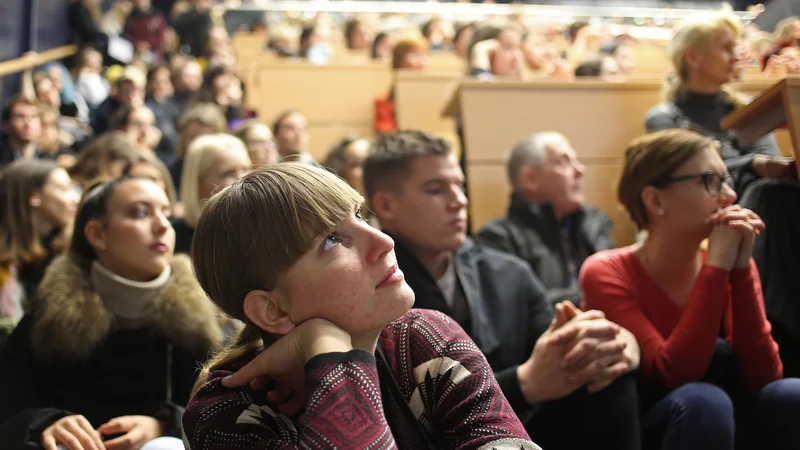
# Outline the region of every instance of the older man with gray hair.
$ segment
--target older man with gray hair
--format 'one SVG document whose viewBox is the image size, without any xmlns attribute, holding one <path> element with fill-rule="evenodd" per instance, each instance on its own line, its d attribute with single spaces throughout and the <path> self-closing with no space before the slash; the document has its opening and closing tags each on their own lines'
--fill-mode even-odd
<svg viewBox="0 0 800 450">
<path fill-rule="evenodd" d="M 584 168 L 569 142 L 562 134 L 555 132 L 540 132 L 525 139 L 512 149 L 507 159 L 507 175 L 513 189 L 507 217 L 496 219 L 485 226 L 474 238 L 480 243 L 516 255 L 526 261 L 545 286 L 548 299 L 553 305 L 566 299 L 578 305 L 582 296 L 577 276 L 583 261 L 595 252 L 615 246 L 609 234 L 613 223 L 604 213 L 584 205 L 583 182 Z"/>
</svg>

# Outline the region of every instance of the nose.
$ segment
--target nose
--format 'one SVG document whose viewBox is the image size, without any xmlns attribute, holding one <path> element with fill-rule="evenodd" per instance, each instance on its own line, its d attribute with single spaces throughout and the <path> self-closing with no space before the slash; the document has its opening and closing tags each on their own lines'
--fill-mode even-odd
<svg viewBox="0 0 800 450">
<path fill-rule="evenodd" d="M 468 205 L 468 200 L 465 193 L 465 189 L 461 186 L 457 186 L 454 190 L 453 200 L 451 203 L 451 207 L 454 209 L 460 209 Z"/>
<path fill-rule="evenodd" d="M 576 176 L 581 177 L 584 175 L 585 171 L 585 166 L 577 159 L 575 159 L 573 165 L 574 168 L 576 173 Z"/>
<path fill-rule="evenodd" d="M 390 252 L 394 249 L 394 243 L 393 239 L 381 231 L 365 223 L 361 226 L 365 228 L 369 244 L 367 254 L 367 262 L 372 263 L 378 262 L 382 257 Z"/>
<path fill-rule="evenodd" d="M 734 204 L 737 198 L 737 195 L 734 189 L 727 184 L 726 183 L 722 183 L 718 197 L 719 202 L 721 203 L 722 207 L 726 207 Z"/>
<path fill-rule="evenodd" d="M 153 233 L 156 235 L 162 235 L 172 226 L 167 215 L 159 211 L 154 215 L 153 226 Z"/>
</svg>

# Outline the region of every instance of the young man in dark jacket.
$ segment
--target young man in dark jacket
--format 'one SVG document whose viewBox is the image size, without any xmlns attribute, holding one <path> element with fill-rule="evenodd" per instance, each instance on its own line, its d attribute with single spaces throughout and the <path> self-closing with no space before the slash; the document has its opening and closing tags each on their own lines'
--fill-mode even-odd
<svg viewBox="0 0 800 450">
<path fill-rule="evenodd" d="M 629 332 L 606 320 L 597 312 L 580 312 L 566 303 L 553 308 L 545 299 L 544 290 L 526 263 L 513 256 L 474 244 L 466 236 L 466 199 L 462 188 L 464 177 L 457 160 L 444 140 L 419 132 L 402 132 L 380 138 L 364 166 L 364 185 L 370 207 L 386 230 L 395 240 L 395 250 L 399 266 L 416 295 L 415 307 L 445 312 L 463 327 L 486 356 L 504 393 L 534 439 L 547 449 L 602 448 L 618 450 L 639 448 L 638 405 L 634 377 L 628 374 L 638 366 L 639 346 Z M 550 337 L 553 331 L 564 327 L 574 328 L 576 338 L 567 345 L 556 344 Z"/>
<path fill-rule="evenodd" d="M 507 174 L 513 190 L 507 217 L 496 219 L 485 226 L 475 237 L 477 242 L 517 256 L 526 261 L 545 287 L 548 301 L 552 304 L 567 300 L 580 308 L 581 292 L 577 277 L 583 261 L 598 251 L 615 247 L 610 234 L 613 225 L 609 217 L 602 212 L 584 205 L 583 182 L 583 165 L 578 161 L 575 151 L 563 135 L 553 132 L 542 132 L 529 137 L 514 147 L 507 160 Z"/>
</svg>

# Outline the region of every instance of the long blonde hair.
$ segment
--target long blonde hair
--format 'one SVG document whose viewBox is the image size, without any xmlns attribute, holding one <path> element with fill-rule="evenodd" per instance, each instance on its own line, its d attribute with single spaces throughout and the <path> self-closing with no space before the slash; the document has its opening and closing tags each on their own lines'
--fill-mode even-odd
<svg viewBox="0 0 800 450">
<path fill-rule="evenodd" d="M 280 279 L 310 247 L 315 237 L 334 229 L 363 202 L 364 198 L 337 176 L 321 168 L 299 163 L 281 163 L 252 172 L 208 200 L 196 225 L 191 255 L 197 280 L 213 302 L 228 315 L 245 323 L 235 342 L 214 356 L 203 368 L 195 385 L 195 391 L 207 381 L 210 371 L 223 366 L 241 357 L 248 352 L 269 344 L 275 338 L 250 322 L 244 312 L 244 297 L 252 290 L 274 291 Z"/>
<path fill-rule="evenodd" d="M 184 204 L 184 222 L 191 227 L 195 227 L 206 199 L 200 197 L 200 186 L 201 180 L 211 169 L 217 156 L 223 154 L 239 153 L 245 159 L 250 160 L 249 154 L 243 142 L 235 136 L 221 133 L 201 136 L 193 141 L 189 147 L 185 157 L 180 189 L 181 200 Z"/>
<path fill-rule="evenodd" d="M 674 72 L 669 75 L 664 87 L 663 96 L 666 101 L 674 101 L 678 93 L 683 90 L 689 75 L 685 60 L 687 50 L 692 49 L 698 51 L 703 51 L 707 49 L 714 36 L 719 30 L 729 28 L 737 39 L 742 34 L 742 24 L 738 17 L 728 12 L 692 15 L 681 21 L 673 30 L 673 36 L 666 50 Z M 728 86 L 722 86 L 721 91 L 725 100 L 737 107 L 744 105 L 748 102 L 746 97 Z"/>
</svg>

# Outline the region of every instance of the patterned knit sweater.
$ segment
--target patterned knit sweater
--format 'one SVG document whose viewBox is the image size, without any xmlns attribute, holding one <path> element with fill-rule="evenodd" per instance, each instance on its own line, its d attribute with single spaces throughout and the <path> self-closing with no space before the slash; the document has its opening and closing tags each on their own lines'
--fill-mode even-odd
<svg viewBox="0 0 800 450">
<path fill-rule="evenodd" d="M 267 404 L 266 393 L 254 391 L 248 387 L 229 389 L 221 385 L 222 378 L 251 360 L 254 355 L 211 373 L 208 381 L 195 395 L 187 407 L 183 419 L 184 442 L 188 450 L 265 449 L 364 449 L 384 449 L 409 448 L 409 443 L 388 425 L 381 394 L 381 385 L 392 381 L 384 379 L 393 377 L 411 412 L 437 448 L 452 449 L 488 449 L 540 450 L 532 442 L 502 393 L 484 356 L 458 324 L 442 313 L 425 310 L 412 310 L 385 327 L 378 341 L 392 376 L 379 376 L 375 356 L 362 350 L 321 355 L 311 359 L 305 369 L 308 398 L 303 425 L 282 414 L 273 406 Z"/>
</svg>

